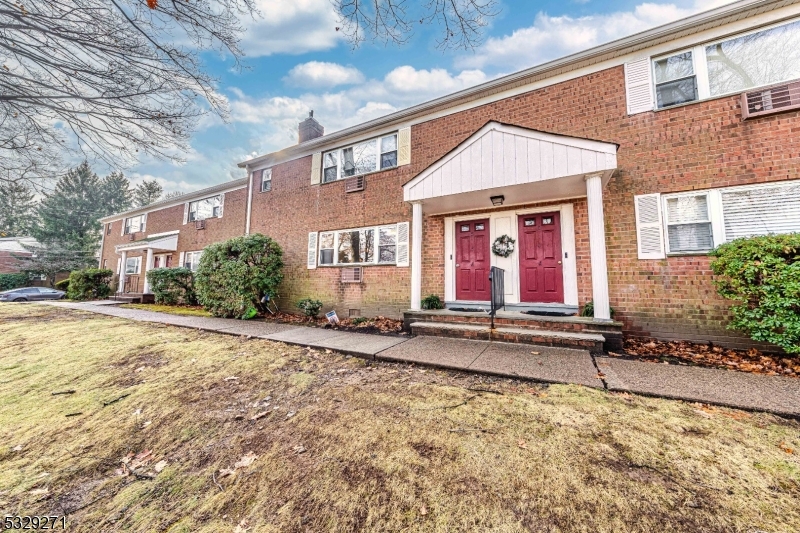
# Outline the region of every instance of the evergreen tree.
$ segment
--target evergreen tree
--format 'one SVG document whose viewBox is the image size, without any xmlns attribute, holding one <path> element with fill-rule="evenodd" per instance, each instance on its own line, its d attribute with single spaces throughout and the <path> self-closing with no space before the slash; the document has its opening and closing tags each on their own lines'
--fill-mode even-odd
<svg viewBox="0 0 800 533">
<path fill-rule="evenodd" d="M 103 216 L 119 213 L 127 210 L 131 208 L 133 199 L 133 194 L 131 190 L 129 181 L 122 172 L 113 172 L 101 180 L 101 184 L 103 211 Z"/>
<path fill-rule="evenodd" d="M 85 161 L 76 168 L 71 170 L 57 182 L 54 191 L 43 198 L 38 207 L 40 223 L 34 235 L 39 242 L 47 246 L 54 244 L 76 251 L 87 252 L 94 252 L 99 246 L 101 226 L 98 220 L 104 214 L 102 182 L 91 169 L 88 163 Z"/>
<path fill-rule="evenodd" d="M 33 192 L 26 184 L 11 182 L 6 183 L 0 182 L 0 237 L 13 237 L 30 236 L 35 226 L 36 220 L 36 205 Z"/>
<path fill-rule="evenodd" d="M 159 200 L 163 193 L 163 188 L 156 180 L 145 180 L 138 185 L 137 185 L 133 193 L 133 201 L 135 207 L 144 207 Z"/>
</svg>

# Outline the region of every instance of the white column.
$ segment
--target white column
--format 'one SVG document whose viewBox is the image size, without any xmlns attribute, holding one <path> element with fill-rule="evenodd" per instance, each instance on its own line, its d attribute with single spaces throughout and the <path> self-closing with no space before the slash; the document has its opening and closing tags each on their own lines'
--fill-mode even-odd
<svg viewBox="0 0 800 533">
<path fill-rule="evenodd" d="M 150 293 L 150 288 L 149 283 L 147 277 L 147 272 L 152 269 L 153 261 L 153 252 L 152 248 L 148 248 L 147 251 L 146 261 L 144 271 L 144 278 L 143 293 L 145 294 Z"/>
<path fill-rule="evenodd" d="M 411 266 L 411 310 L 421 310 L 422 271 L 422 246 L 423 224 L 423 216 L 422 205 L 419 201 L 412 204 L 412 243 Z"/>
<path fill-rule="evenodd" d="M 127 256 L 127 251 L 122 251 L 121 255 L 121 259 L 119 277 L 119 285 L 118 292 L 123 294 L 125 282 L 125 272 Z"/>
<path fill-rule="evenodd" d="M 602 179 L 600 175 L 585 177 L 587 192 L 588 216 L 591 259 L 591 272 L 593 289 L 594 317 L 600 320 L 611 320 L 608 287 L 608 275 L 606 258 L 605 235 L 603 204 Z"/>
</svg>

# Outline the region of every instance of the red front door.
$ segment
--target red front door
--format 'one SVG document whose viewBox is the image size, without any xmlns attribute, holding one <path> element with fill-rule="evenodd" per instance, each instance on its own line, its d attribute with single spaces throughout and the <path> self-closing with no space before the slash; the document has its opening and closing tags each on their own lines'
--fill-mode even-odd
<svg viewBox="0 0 800 533">
<path fill-rule="evenodd" d="M 484 301 L 490 300 L 490 288 L 488 279 L 490 266 L 489 223 L 488 219 L 456 222 L 456 299 L 461 300 Z"/>
<path fill-rule="evenodd" d="M 563 303 L 563 290 L 562 255 L 560 235 L 560 223 L 559 212 L 527 215 L 519 217 L 519 244 L 521 301 L 539 303 Z"/>
</svg>

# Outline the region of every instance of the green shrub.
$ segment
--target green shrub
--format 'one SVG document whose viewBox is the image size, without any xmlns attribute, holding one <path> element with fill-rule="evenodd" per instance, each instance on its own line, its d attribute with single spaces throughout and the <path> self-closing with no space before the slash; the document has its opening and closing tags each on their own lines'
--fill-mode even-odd
<svg viewBox="0 0 800 533">
<path fill-rule="evenodd" d="M 308 298 L 301 300 L 297 303 L 297 307 L 302 310 L 306 316 L 311 317 L 317 317 L 323 305 L 321 301 L 313 299 Z"/>
<path fill-rule="evenodd" d="M 800 353 L 800 233 L 795 233 L 738 239 L 719 246 L 710 254 L 715 258 L 711 263 L 716 290 L 722 296 L 735 302 L 731 309 L 733 317 L 727 328 L 747 333 L 753 340 L 769 342 L 781 347 L 788 353 Z"/>
<path fill-rule="evenodd" d="M 7 274 L 0 274 L 0 291 L 4 291 L 26 286 L 29 282 L 30 279 L 28 275 L 24 273 L 9 273 Z"/>
<path fill-rule="evenodd" d="M 194 276 L 194 286 L 199 303 L 214 316 L 240 318 L 246 315 L 252 307 L 260 311 L 266 311 L 261 301 L 264 294 L 275 294 L 283 276 L 282 249 L 273 239 L 261 234 L 253 234 L 210 245 L 204 249 L 198 268 Z"/>
<path fill-rule="evenodd" d="M 421 300 L 421 308 L 427 310 L 435 310 L 445 308 L 438 295 L 432 294 Z"/>
<path fill-rule="evenodd" d="M 147 277 L 151 291 L 153 292 L 156 303 L 170 305 L 182 304 L 193 305 L 197 305 L 197 299 L 194 288 L 194 273 L 188 268 L 181 267 L 177 268 L 158 268 L 152 269 L 147 272 Z"/>
<path fill-rule="evenodd" d="M 370 320 L 369 318 L 360 316 L 352 319 L 351 318 L 351 323 L 356 326 L 360 325 L 361 324 L 369 322 Z"/>
<path fill-rule="evenodd" d="M 594 304 L 592 299 L 586 303 L 581 311 L 580 310 L 579 316 L 593 318 L 594 316 Z M 615 312 L 613 308 L 609 308 L 611 317 L 614 317 Z"/>
<path fill-rule="evenodd" d="M 55 283 L 55 289 L 63 291 L 68 292 L 69 282 L 68 278 Z"/>
<path fill-rule="evenodd" d="M 69 283 L 67 297 L 74 300 L 81 300 L 102 299 L 108 297 L 111 292 L 110 282 L 113 276 L 113 271 L 106 269 L 89 268 L 71 272 L 69 278 Z"/>
</svg>

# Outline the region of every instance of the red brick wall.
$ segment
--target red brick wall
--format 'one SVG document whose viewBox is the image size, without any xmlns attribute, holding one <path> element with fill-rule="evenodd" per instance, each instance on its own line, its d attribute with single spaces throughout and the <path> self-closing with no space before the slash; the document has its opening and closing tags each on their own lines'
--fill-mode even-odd
<svg viewBox="0 0 800 533">
<path fill-rule="evenodd" d="M 22 265 L 22 261 L 17 256 L 30 255 L 20 252 L 16 252 L 0 251 L 0 274 L 11 273 L 18 273 Z"/>
<path fill-rule="evenodd" d="M 135 237 L 137 241 L 151 235 L 177 230 L 181 231 L 178 237 L 178 250 L 172 253 L 172 266 L 178 266 L 180 252 L 195 251 L 201 250 L 209 244 L 226 240 L 230 238 L 243 235 L 245 231 L 245 221 L 247 194 L 247 187 L 225 193 L 224 205 L 222 218 L 207 219 L 205 229 L 197 231 L 193 223 L 183 224 L 184 203 L 174 206 L 150 212 L 147 217 L 146 232 L 137 233 Z M 113 249 L 117 245 L 130 243 L 130 235 L 121 235 L 124 220 L 111 222 L 111 232 L 105 236 L 101 257 L 107 261 L 107 268 L 116 271 L 117 260 L 120 256 Z M 142 277 L 139 286 L 142 290 L 145 258 L 146 253 L 141 251 L 130 251 L 128 257 L 142 256 Z"/>
</svg>

